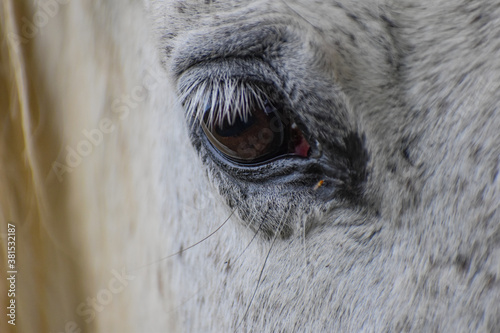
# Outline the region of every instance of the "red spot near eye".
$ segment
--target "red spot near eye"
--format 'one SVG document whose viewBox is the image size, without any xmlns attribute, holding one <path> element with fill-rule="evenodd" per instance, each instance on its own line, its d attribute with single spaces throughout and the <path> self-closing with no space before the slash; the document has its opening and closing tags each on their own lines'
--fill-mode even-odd
<svg viewBox="0 0 500 333">
<path fill-rule="evenodd" d="M 289 146 L 290 150 L 288 150 L 292 153 L 301 157 L 307 157 L 309 156 L 309 152 L 311 148 L 309 144 L 305 138 L 303 134 L 296 124 L 294 123 L 291 127 L 291 145 Z"/>
<path fill-rule="evenodd" d="M 303 136 L 299 139 L 301 140 L 296 145 L 294 151 L 295 154 L 300 156 L 303 157 L 308 157 L 309 152 L 311 147 L 310 146 Z"/>
</svg>

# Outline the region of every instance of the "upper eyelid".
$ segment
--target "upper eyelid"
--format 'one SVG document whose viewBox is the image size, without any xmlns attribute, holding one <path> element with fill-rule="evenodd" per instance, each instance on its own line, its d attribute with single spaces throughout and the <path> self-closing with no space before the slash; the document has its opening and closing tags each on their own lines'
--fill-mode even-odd
<svg viewBox="0 0 500 333">
<path fill-rule="evenodd" d="M 284 24 L 257 22 L 244 25 L 235 30 L 234 25 L 230 26 L 216 27 L 209 35 L 204 31 L 199 31 L 193 32 L 183 38 L 182 42 L 175 46 L 172 56 L 171 71 L 176 78 L 196 64 L 221 58 L 240 57 L 257 57 L 265 53 L 266 50 L 272 47 L 276 47 L 284 42 L 283 37 L 286 33 L 287 26 Z"/>
<path fill-rule="evenodd" d="M 264 101 L 273 99 L 268 93 L 266 87 L 274 87 L 272 90 L 281 92 L 283 85 L 282 79 L 270 65 L 272 51 L 280 48 L 284 44 L 295 38 L 290 38 L 288 19 L 279 18 L 280 23 L 276 24 L 276 20 L 267 20 L 263 18 L 258 22 L 244 23 L 235 28 L 234 23 L 230 25 L 213 27 L 207 31 L 194 31 L 183 37 L 181 42 L 174 47 L 171 63 L 171 69 L 177 84 L 177 90 L 188 117 L 201 120 L 205 113 L 207 103 L 211 103 L 210 114 L 211 122 L 221 123 L 225 117 L 231 121 L 237 116 L 245 117 L 250 104 L 263 106 Z"/>
<path fill-rule="evenodd" d="M 199 120 L 204 116 L 207 107 L 207 103 L 211 103 L 211 117 L 217 114 L 215 121 L 221 123 L 224 116 L 231 120 L 238 115 L 244 117 L 251 107 L 257 105 L 263 107 L 265 101 L 271 99 L 270 90 L 278 90 L 281 83 L 279 78 L 269 65 L 259 59 L 251 59 L 229 58 L 206 62 L 193 66 L 179 77 L 177 87 L 180 99 L 186 110 L 188 118 L 192 117 Z"/>
</svg>

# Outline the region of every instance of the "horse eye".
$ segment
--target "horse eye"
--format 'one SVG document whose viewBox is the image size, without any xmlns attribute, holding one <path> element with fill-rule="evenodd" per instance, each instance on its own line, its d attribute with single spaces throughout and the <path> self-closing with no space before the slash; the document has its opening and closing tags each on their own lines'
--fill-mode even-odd
<svg viewBox="0 0 500 333">
<path fill-rule="evenodd" d="M 243 164 L 253 164 L 265 162 L 283 155 L 295 155 L 307 157 L 309 150 L 309 146 L 297 126 L 287 126 L 290 122 L 283 118 L 273 106 L 267 104 L 263 107 L 254 107 L 249 114 L 244 117 L 239 116 L 231 122 L 225 118 L 222 124 L 210 124 L 207 111 L 201 125 L 202 129 L 212 146 L 224 156 L 230 160 Z"/>
</svg>

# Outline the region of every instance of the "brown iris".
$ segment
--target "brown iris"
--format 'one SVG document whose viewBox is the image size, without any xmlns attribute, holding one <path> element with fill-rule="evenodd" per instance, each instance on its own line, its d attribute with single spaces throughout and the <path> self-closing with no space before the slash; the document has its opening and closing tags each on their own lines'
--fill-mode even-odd
<svg viewBox="0 0 500 333">
<path fill-rule="evenodd" d="M 228 158 L 241 163 L 256 163 L 269 158 L 273 157 L 279 152 L 283 145 L 285 133 L 281 119 L 275 109 L 269 106 L 264 108 L 256 108 L 244 119 L 237 117 L 231 124 L 226 118 L 221 125 L 207 125 L 203 120 L 202 125 L 204 133 L 215 148 Z"/>
<path fill-rule="evenodd" d="M 237 117 L 232 123 L 225 119 L 222 124 L 211 125 L 207 124 L 207 116 L 201 123 L 202 129 L 213 147 L 229 159 L 242 164 L 251 164 L 263 162 L 281 155 L 291 154 L 306 157 L 308 156 L 309 146 L 305 140 L 301 132 L 297 129 L 295 124 L 292 126 L 286 126 L 280 115 L 274 107 L 267 105 L 264 107 L 256 107 L 244 119 Z M 299 145 L 303 148 L 296 150 Z"/>
</svg>

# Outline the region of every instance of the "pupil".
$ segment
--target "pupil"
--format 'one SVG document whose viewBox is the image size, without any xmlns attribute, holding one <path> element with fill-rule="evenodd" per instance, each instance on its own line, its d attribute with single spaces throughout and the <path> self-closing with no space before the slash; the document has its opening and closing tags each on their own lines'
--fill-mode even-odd
<svg viewBox="0 0 500 333">
<path fill-rule="evenodd" d="M 225 116 L 222 124 L 207 124 L 209 116 L 208 109 L 203 120 L 201 126 L 208 140 L 214 148 L 228 159 L 243 164 L 250 164 L 264 162 L 280 155 L 286 155 L 290 153 L 294 153 L 300 156 L 306 156 L 301 150 L 297 154 L 294 146 L 302 142 L 296 138 L 290 137 L 289 126 L 286 129 L 277 110 L 272 105 L 268 104 L 262 107 L 253 107 L 244 120 L 238 115 L 231 123 Z"/>
<path fill-rule="evenodd" d="M 239 116 L 231 126 L 226 118 L 222 126 L 223 127 L 217 126 L 215 130 L 216 134 L 222 137 L 235 137 L 239 136 L 248 129 L 252 127 L 256 123 L 256 119 L 253 115 L 249 115 L 246 122 L 242 119 Z"/>
</svg>

